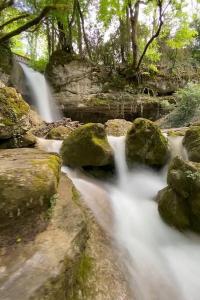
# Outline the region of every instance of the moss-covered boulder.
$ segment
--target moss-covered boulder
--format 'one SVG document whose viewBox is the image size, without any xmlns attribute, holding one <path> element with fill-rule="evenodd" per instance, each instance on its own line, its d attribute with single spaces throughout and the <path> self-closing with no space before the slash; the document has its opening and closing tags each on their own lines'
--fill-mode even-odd
<svg viewBox="0 0 200 300">
<path fill-rule="evenodd" d="M 6 87 L 2 88 L 0 88 L 0 139 L 8 139 L 17 135 L 20 135 L 25 133 L 29 128 L 30 127 L 28 115 L 29 111 L 29 105 L 25 102 L 20 94 L 18 94 L 14 88 Z"/>
<path fill-rule="evenodd" d="M 108 165 L 112 163 L 113 154 L 110 146 L 107 139 L 104 127 L 102 124 L 94 123 L 89 123 L 77 129 L 72 132 L 64 141 L 62 145 L 61 152 L 64 164 L 73 167 L 81 167 L 92 166 L 96 167 Z"/>
<path fill-rule="evenodd" d="M 143 118 L 137 118 L 133 123 L 132 127 L 128 132 L 126 138 L 126 156 L 129 167 L 136 163 L 141 163 L 146 165 L 151 166 L 159 167 L 165 164 L 168 157 L 168 143 L 166 139 L 162 134 L 158 126 L 151 121 Z"/>
<path fill-rule="evenodd" d="M 159 192 L 157 197 L 159 213 L 165 221 L 166 223 L 179 229 L 182 230 L 189 228 L 190 224 L 189 216 L 188 211 L 187 205 L 179 195 L 174 192 L 171 188 L 167 187 L 168 188 L 165 188 Z"/>
<path fill-rule="evenodd" d="M 159 212 L 161 216 L 167 223 L 180 229 L 184 229 L 188 228 L 195 231 L 200 232 L 200 163 L 196 163 L 189 161 L 184 161 L 179 157 L 175 157 L 171 163 L 169 167 L 167 179 L 168 184 L 167 188 L 158 193 L 157 199 L 159 203 Z"/>
<path fill-rule="evenodd" d="M 184 198 L 188 198 L 192 192 L 197 191 L 200 187 L 200 181 L 196 180 L 198 179 L 198 173 L 200 170 L 200 164 L 189 162 L 191 161 L 185 161 L 181 159 L 181 158 L 177 156 L 172 161 L 169 166 L 169 168 L 167 178 L 168 185 L 172 187 L 174 191 Z"/>
<path fill-rule="evenodd" d="M 52 128 L 48 133 L 46 137 L 47 139 L 64 140 L 73 130 L 72 128 L 63 126 L 57 126 L 59 127 Z"/>
<path fill-rule="evenodd" d="M 189 160 L 196 162 L 200 162 L 200 126 L 191 126 L 186 132 L 183 140 L 183 144 L 185 147 L 187 151 Z"/>
<path fill-rule="evenodd" d="M 57 187 L 59 179 L 60 169 L 60 159 L 57 155 L 49 154 L 39 150 L 33 149 L 8 149 L 0 151 L 0 158 L 1 162 L 0 167 L 0 228 L 7 226 L 12 222 L 16 224 L 18 221 L 29 217 L 30 215 L 40 213 L 46 211 L 51 205 L 52 199 L 57 192 Z"/>
<path fill-rule="evenodd" d="M 132 124 L 132 122 L 124 120 L 125 119 L 111 119 L 113 120 L 108 120 L 105 124 L 106 131 L 108 135 L 117 136 L 122 136 L 126 135 L 127 131 L 131 128 Z"/>
</svg>

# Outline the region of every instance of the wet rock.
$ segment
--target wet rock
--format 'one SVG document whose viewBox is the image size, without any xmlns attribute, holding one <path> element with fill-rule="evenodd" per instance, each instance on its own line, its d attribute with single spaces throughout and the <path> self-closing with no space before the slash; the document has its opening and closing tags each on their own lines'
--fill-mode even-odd
<svg viewBox="0 0 200 300">
<path fill-rule="evenodd" d="M 185 202 L 180 196 L 169 187 L 167 187 L 159 192 L 157 196 L 158 206 L 159 212 L 162 217 L 165 221 L 167 223 L 170 225 L 175 227 L 181 230 L 188 229 L 190 226 L 190 222 L 187 204 Z"/>
<path fill-rule="evenodd" d="M 24 134 L 30 127 L 30 125 L 28 115 L 30 109 L 28 104 L 24 101 L 20 94 L 18 94 L 14 88 L 6 87 L 2 88 L 0 88 L 0 100 L 1 104 L 0 109 L 0 139 L 6 139 L 20 135 Z"/>
<path fill-rule="evenodd" d="M 69 118 L 61 118 L 63 119 L 50 123 L 42 122 L 44 123 L 40 126 L 36 126 L 36 128 L 33 128 L 32 133 L 38 137 L 46 137 L 51 130 L 58 127 L 62 126 L 63 127 L 68 127 L 72 131 L 77 128 L 81 126 L 80 122 L 78 121 L 73 121 Z"/>
<path fill-rule="evenodd" d="M 4 140 L 0 140 L 0 149 L 8 149 L 19 148 L 34 147 L 37 141 L 35 136 L 30 132 L 27 132 L 27 133 L 21 136 L 17 136 L 9 139 Z"/>
<path fill-rule="evenodd" d="M 185 161 L 178 157 L 175 157 L 172 161 L 169 167 L 167 179 L 168 187 L 159 193 L 157 198 L 159 203 L 159 211 L 161 216 L 167 223 L 180 229 L 184 229 L 188 228 L 195 231 L 200 232 L 200 163 L 196 163 L 189 161 Z"/>
<path fill-rule="evenodd" d="M 129 167 L 137 163 L 146 164 L 144 165 L 160 167 L 165 164 L 168 157 L 168 144 L 166 138 L 162 134 L 160 130 L 157 125 L 150 121 L 142 118 L 137 118 L 133 123 L 131 128 L 128 132 L 126 138 L 126 156 Z"/>
<path fill-rule="evenodd" d="M 74 130 L 71 127 L 59 126 L 58 127 L 52 128 L 48 133 L 46 137 L 48 139 L 63 140 Z"/>
<path fill-rule="evenodd" d="M 36 111 L 35 111 L 31 109 L 30 108 L 29 117 L 29 121 L 31 125 L 31 128 L 38 128 L 45 125 L 44 121 L 41 118 Z"/>
<path fill-rule="evenodd" d="M 64 164 L 73 167 L 99 166 L 104 166 L 108 165 L 112 163 L 112 159 L 113 153 L 111 148 L 108 142 L 105 131 L 104 126 L 100 124 L 91 123 L 84 125 L 77 129 L 72 132 L 64 141 L 62 145 L 61 152 Z"/>
<path fill-rule="evenodd" d="M 111 120 L 108 120 L 105 124 L 106 131 L 107 135 L 118 136 L 122 136 L 126 135 L 127 131 L 131 128 L 132 124 L 132 122 L 127 121 L 123 119 L 115 119 Z"/>
<path fill-rule="evenodd" d="M 27 218 L 32 214 L 39 213 L 48 209 L 51 204 L 51 200 L 57 192 L 57 187 L 59 179 L 60 165 L 60 159 L 57 155 L 49 154 L 39 150 L 33 149 L 8 149 L 0 151 L 0 158 L 1 162 L 0 169 L 0 217 L 1 221 L 0 228 L 4 227 L 12 223 L 17 224 L 18 220 Z"/>
<path fill-rule="evenodd" d="M 55 300 L 80 299 L 95 300 L 102 299 L 111 300 L 115 299 L 128 300 L 133 298 L 124 275 L 119 267 L 117 253 L 112 247 L 109 239 L 96 222 L 90 210 L 80 201 L 78 193 L 72 183 L 68 178 L 61 176 L 59 188 L 59 196 L 51 212 L 51 219 L 46 229 L 25 242 L 19 231 L 17 235 L 21 237 L 21 242 L 15 242 L 12 247 L 4 247 L 0 244 L 0 260 L 1 269 L 0 276 L 0 300 L 12 300 L 16 299 L 25 300 Z"/>
<path fill-rule="evenodd" d="M 200 126 L 191 126 L 186 132 L 183 140 L 183 144 L 185 147 L 186 148 L 189 160 L 196 162 L 200 162 Z"/>
</svg>

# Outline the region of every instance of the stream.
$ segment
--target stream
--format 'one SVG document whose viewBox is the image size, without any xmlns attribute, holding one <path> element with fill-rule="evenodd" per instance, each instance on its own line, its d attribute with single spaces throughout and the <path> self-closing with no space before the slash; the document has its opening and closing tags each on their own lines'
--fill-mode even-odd
<svg viewBox="0 0 200 300">
<path fill-rule="evenodd" d="M 115 153 L 115 161 L 117 168 L 117 179 L 113 184 L 104 183 L 85 176 L 80 171 L 72 170 L 67 167 L 62 167 L 62 171 L 69 176 L 81 194 L 83 199 L 93 212 L 98 222 L 111 237 L 120 254 L 120 258 L 124 267 L 124 271 L 133 293 L 133 300 L 199 300 L 200 290 L 199 280 L 200 276 L 200 237 L 190 232 L 183 234 L 165 224 L 160 218 L 155 200 L 156 193 L 166 186 L 166 169 L 156 172 L 151 169 L 140 166 L 130 172 L 126 166 L 125 155 L 125 137 L 108 137 L 109 141 Z M 59 152 L 62 141 L 54 141 L 39 139 L 39 143 L 40 147 L 49 151 Z M 172 154 L 186 156 L 185 150 L 181 147 L 182 141 L 180 137 L 170 139 Z"/>
<path fill-rule="evenodd" d="M 200 237 L 190 232 L 182 233 L 166 225 L 161 219 L 158 212 L 158 206 L 155 200 L 158 191 L 167 186 L 166 177 L 167 167 L 158 172 L 140 165 L 131 171 L 127 167 L 125 157 L 125 137 L 108 137 L 109 142 L 114 151 L 115 161 L 117 172 L 117 179 L 112 183 L 107 183 L 92 179 L 86 176 L 79 171 L 72 170 L 64 165 L 61 170 L 69 176 L 81 194 L 83 200 L 92 211 L 98 222 L 110 236 L 114 245 L 118 250 L 121 261 L 124 267 L 124 272 L 132 290 L 134 300 L 200 300 Z M 172 157 L 178 155 L 186 159 L 187 155 L 182 146 L 182 137 L 175 137 L 169 139 Z M 38 147 L 50 152 L 55 152 L 59 153 L 62 141 L 47 140 L 38 138 Z M 44 111 L 47 107 L 49 102 L 41 101 Z M 23 67 L 26 74 L 31 71 Z M 49 114 L 44 119 L 53 118 Z M 41 98 L 41 89 L 39 92 Z"/>
</svg>

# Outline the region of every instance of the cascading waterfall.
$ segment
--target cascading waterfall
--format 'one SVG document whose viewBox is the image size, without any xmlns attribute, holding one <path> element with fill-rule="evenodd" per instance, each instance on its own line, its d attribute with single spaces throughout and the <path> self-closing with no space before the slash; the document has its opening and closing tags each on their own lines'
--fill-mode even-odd
<svg viewBox="0 0 200 300">
<path fill-rule="evenodd" d="M 124 138 L 109 137 L 109 141 L 114 150 L 116 163 L 118 174 L 118 181 L 114 184 L 105 184 L 89 179 L 78 172 L 75 172 L 64 166 L 63 171 L 72 179 L 75 185 L 82 195 L 83 199 L 93 212 L 97 220 L 111 236 L 120 254 L 119 256 L 124 266 L 124 271 L 133 293 L 132 300 L 199 300 L 200 296 L 200 286 L 199 282 L 200 274 L 200 237 L 190 232 L 183 234 L 165 224 L 160 218 L 155 200 L 156 193 L 166 186 L 165 172 L 155 172 L 151 169 L 139 166 L 135 170 L 129 171 L 126 165 L 125 158 L 125 145 Z M 180 148 L 180 140 L 175 138 L 171 140 L 171 146 L 173 151 L 173 155 L 185 153 Z M 49 148 L 49 141 L 46 142 Z"/>
<path fill-rule="evenodd" d="M 39 114 L 44 121 L 48 122 L 52 122 L 61 119 L 61 115 L 58 108 L 55 104 L 52 98 L 51 92 L 47 82 L 43 74 L 33 70 L 33 69 L 22 63 L 20 63 L 25 75 L 28 82 L 31 93 L 34 100 L 34 104 Z"/>
<path fill-rule="evenodd" d="M 135 171 L 128 172 L 125 161 L 124 138 L 116 138 L 112 137 L 108 139 L 114 150 L 116 163 L 119 176 L 117 185 L 108 185 L 104 188 L 96 184 L 83 179 L 73 178 L 75 184 L 101 224 L 103 219 L 109 219 L 102 215 L 102 206 L 110 209 L 109 215 L 112 217 L 112 224 L 108 222 L 103 222 L 103 225 L 112 226 L 112 230 L 107 227 L 122 254 L 121 258 L 125 266 L 128 278 L 133 291 L 133 299 L 140 300 L 199 300 L 200 290 L 199 280 L 200 276 L 200 238 L 193 233 L 182 234 L 166 225 L 161 219 L 158 213 L 157 204 L 154 199 L 158 191 L 167 185 L 162 172 L 158 173 L 143 167 L 138 167 Z"/>
</svg>

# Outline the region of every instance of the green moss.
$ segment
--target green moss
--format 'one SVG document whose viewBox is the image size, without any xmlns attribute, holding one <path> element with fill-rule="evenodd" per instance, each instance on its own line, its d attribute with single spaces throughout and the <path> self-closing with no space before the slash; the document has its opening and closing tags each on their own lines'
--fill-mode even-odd
<svg viewBox="0 0 200 300">
<path fill-rule="evenodd" d="M 173 130 L 169 130 L 171 131 L 168 131 L 167 135 L 168 133 L 168 136 L 175 137 L 180 136 L 184 136 L 185 132 L 186 131 L 180 130 L 175 130 L 177 131 Z"/>
<path fill-rule="evenodd" d="M 78 283 L 83 289 L 84 292 L 84 284 L 88 278 L 89 275 L 92 269 L 93 258 L 92 260 L 92 258 L 88 256 L 84 253 L 82 257 L 81 258 L 77 272 L 76 277 Z"/>
<path fill-rule="evenodd" d="M 55 128 L 52 128 L 48 133 L 46 137 L 47 139 L 51 139 L 62 140 L 66 138 L 73 130 L 71 128 L 63 126 L 59 126 Z"/>
<path fill-rule="evenodd" d="M 189 159 L 192 161 L 196 162 L 200 162 L 200 126 L 192 126 L 186 131 L 185 136 L 183 140 L 183 144 L 185 147 L 187 151 Z"/>
<path fill-rule="evenodd" d="M 48 159 L 47 163 L 49 168 L 53 170 L 53 174 L 54 173 L 58 183 L 60 178 L 61 164 L 61 160 L 59 156 L 55 155 L 50 155 L 52 156 Z"/>
<path fill-rule="evenodd" d="M 140 163 L 145 164 L 151 166 L 161 166 L 165 164 L 168 156 L 168 143 L 166 138 L 162 134 L 159 128 L 154 123 L 149 120 L 141 118 L 137 118 L 133 123 L 132 127 L 128 132 L 126 138 L 126 155 L 129 166 L 131 166 L 136 163 Z"/>
<path fill-rule="evenodd" d="M 73 167 L 96 166 L 102 166 L 110 164 L 112 160 L 112 150 L 107 140 L 105 130 L 103 125 L 90 123 L 85 125 L 84 125 L 77 129 L 72 132 L 64 141 L 61 149 L 61 153 L 63 160 L 64 164 Z"/>
<path fill-rule="evenodd" d="M 9 126 L 15 125 L 19 122 L 22 117 L 27 115 L 28 114 L 30 109 L 28 104 L 24 101 L 20 94 L 18 94 L 14 88 L 6 87 L 0 89 L 0 104 L 1 102 L 0 109 L 0 114 L 1 116 L 0 123 Z"/>
<path fill-rule="evenodd" d="M 170 225 L 175 227 L 179 229 L 180 230 L 188 229 L 190 227 L 190 223 L 189 210 L 185 201 L 170 188 L 168 187 L 158 193 L 157 200 L 158 198 L 158 204 L 159 212 L 164 221 Z"/>
<path fill-rule="evenodd" d="M 79 203 L 80 199 L 80 194 L 76 188 L 74 187 L 76 186 L 72 186 L 72 199 L 75 203 L 76 205 L 80 206 L 80 201 Z"/>
</svg>

